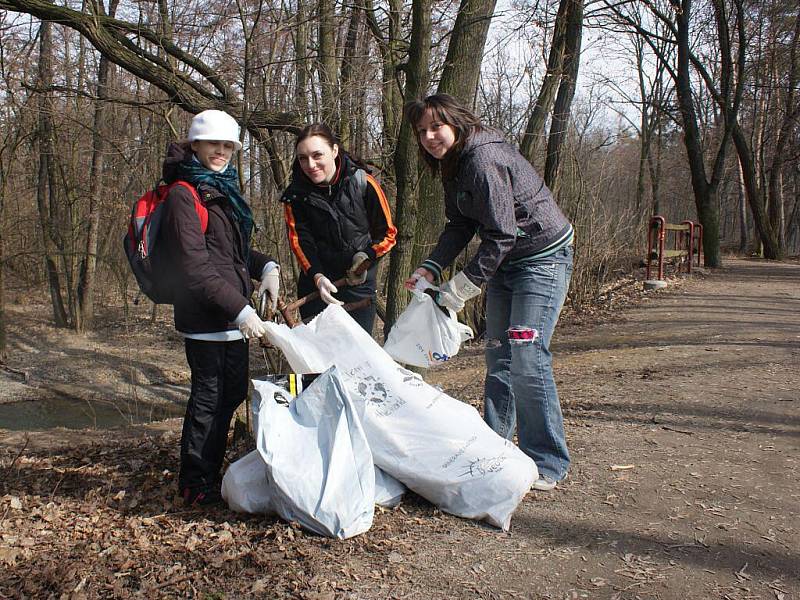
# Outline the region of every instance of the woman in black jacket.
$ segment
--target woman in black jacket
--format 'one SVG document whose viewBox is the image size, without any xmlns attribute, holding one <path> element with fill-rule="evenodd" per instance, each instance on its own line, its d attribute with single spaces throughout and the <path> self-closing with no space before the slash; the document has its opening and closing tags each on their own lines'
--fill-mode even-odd
<svg viewBox="0 0 800 600">
<path fill-rule="evenodd" d="M 532 486 L 538 490 L 552 490 L 567 474 L 570 462 L 563 425 L 562 414 L 552 370 L 550 341 L 567 293 L 572 272 L 574 231 L 532 165 L 497 132 L 483 126 L 477 117 L 452 96 L 441 94 L 406 104 L 406 116 L 415 130 L 421 156 L 434 173 L 440 173 L 445 193 L 445 211 L 448 222 L 431 254 L 404 284 L 412 290 L 420 279 L 439 284 L 443 269 L 449 266 L 477 232 L 481 242 L 475 254 L 462 270 L 441 286 L 437 302 L 457 312 L 463 308 L 465 301 L 480 294 L 482 284 L 487 283 L 486 322 L 486 369 L 484 419 L 499 435 L 511 440 L 517 427 L 520 448 L 536 462 L 540 477 Z"/>
<path fill-rule="evenodd" d="M 249 362 L 247 338 L 263 336 L 266 327 L 248 301 L 253 291 L 253 279 L 260 280 L 259 295 L 266 294 L 274 308 L 279 290 L 279 268 L 275 262 L 250 247 L 253 219 L 251 209 L 240 193 L 238 174 L 231 162 L 234 151 L 241 149 L 238 123 L 223 111 L 207 110 L 196 115 L 192 121 L 187 142 L 170 144 L 163 167 L 163 178 L 166 183 L 187 182 L 197 191 L 197 199 L 186 186 L 173 185 L 165 201 L 165 215 L 160 235 L 167 250 L 167 265 L 175 285 L 174 317 L 176 329 L 185 339 L 185 351 L 191 371 L 191 390 L 182 430 L 179 489 L 186 505 L 209 505 L 220 501 L 221 470 L 232 416 L 247 395 Z M 200 213 L 207 214 L 205 231 L 201 223 Z"/>
<path fill-rule="evenodd" d="M 311 318 L 323 310 L 327 304 L 353 303 L 376 295 L 377 260 L 394 246 L 397 230 L 393 224 L 387 198 L 375 178 L 368 174 L 363 165 L 341 149 L 328 126 L 319 123 L 307 126 L 298 136 L 295 147 L 296 157 L 293 166 L 292 181 L 282 196 L 290 246 L 302 270 L 297 283 L 299 297 L 318 290 L 321 299 L 304 304 L 300 309 L 303 319 Z M 366 307 L 355 310 L 349 314 L 371 335 L 376 311 L 374 301 Z M 360 264 L 368 260 L 370 267 L 360 275 L 355 274 Z M 345 277 L 348 284 L 339 290 L 332 282 Z"/>
</svg>

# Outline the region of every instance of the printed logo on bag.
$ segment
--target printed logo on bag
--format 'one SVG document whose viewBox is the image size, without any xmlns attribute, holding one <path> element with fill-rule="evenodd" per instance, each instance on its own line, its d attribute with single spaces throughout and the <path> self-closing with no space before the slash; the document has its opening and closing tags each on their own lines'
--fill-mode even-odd
<svg viewBox="0 0 800 600">
<path fill-rule="evenodd" d="M 471 444 L 472 444 L 477 440 L 477 436 L 473 435 L 466 442 L 459 450 L 445 461 L 441 466 L 442 469 L 446 469 L 452 465 L 456 460 L 464 454 Z"/>
<path fill-rule="evenodd" d="M 365 375 L 363 367 L 359 366 L 351 370 L 346 374 L 347 382 L 365 402 L 368 408 L 374 409 L 376 416 L 385 417 L 391 416 L 398 409 L 406 404 L 406 400 L 394 396 L 388 389 L 383 381 L 371 375 Z"/>
<path fill-rule="evenodd" d="M 469 462 L 464 472 L 459 475 L 462 477 L 479 478 L 491 473 L 495 473 L 501 471 L 504 463 L 507 457 L 503 454 L 492 458 L 480 458 Z"/>
<path fill-rule="evenodd" d="M 428 351 L 428 355 L 430 362 L 439 362 L 439 363 L 447 361 L 451 358 L 449 355 L 441 353 Z"/>
<path fill-rule="evenodd" d="M 397 368 L 398 372 L 401 374 L 403 383 L 413 387 L 421 387 L 425 384 L 421 376 L 398 365 Z"/>
</svg>

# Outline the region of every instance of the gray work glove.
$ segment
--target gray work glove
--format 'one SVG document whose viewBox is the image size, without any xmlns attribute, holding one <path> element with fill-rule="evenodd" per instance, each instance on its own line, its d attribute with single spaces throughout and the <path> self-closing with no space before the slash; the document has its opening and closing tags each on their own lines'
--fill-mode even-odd
<svg viewBox="0 0 800 600">
<path fill-rule="evenodd" d="M 367 264 L 361 273 L 357 275 L 356 270 L 366 261 L 370 259 L 364 251 L 359 251 L 353 255 L 351 268 L 347 271 L 346 276 L 347 286 L 355 286 L 363 284 L 366 281 L 368 268 Z"/>
<path fill-rule="evenodd" d="M 461 311 L 464 307 L 466 301 L 480 294 L 480 288 L 470 281 L 466 276 L 463 271 L 460 271 L 450 280 L 443 285 L 437 295 L 437 303 L 456 312 Z"/>
<path fill-rule="evenodd" d="M 318 289 L 321 299 L 327 304 L 341 305 L 344 303 L 331 295 L 339 290 L 336 287 L 328 278 L 321 274 L 317 274 L 315 277 L 315 283 Z"/>
<path fill-rule="evenodd" d="M 258 292 L 258 296 L 259 300 L 266 293 L 270 308 L 274 312 L 276 309 L 280 286 L 280 268 L 276 264 L 274 267 L 262 275 Z"/>
</svg>

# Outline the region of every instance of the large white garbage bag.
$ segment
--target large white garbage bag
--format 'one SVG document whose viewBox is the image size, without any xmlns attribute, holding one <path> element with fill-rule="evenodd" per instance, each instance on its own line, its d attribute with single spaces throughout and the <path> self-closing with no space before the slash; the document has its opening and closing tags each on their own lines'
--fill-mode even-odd
<svg viewBox="0 0 800 600">
<path fill-rule="evenodd" d="M 255 507 L 260 512 L 274 512 L 286 520 L 297 522 L 306 529 L 322 535 L 344 539 L 369 530 L 374 516 L 375 476 L 372 455 L 359 418 L 336 370 L 332 369 L 321 375 L 299 396 L 293 399 L 288 407 L 279 405 L 274 399 L 283 389 L 269 382 L 254 380 L 253 384 L 259 396 L 258 421 L 256 436 L 257 451 L 265 467 L 266 485 L 258 481 L 256 461 L 248 454 L 248 462 L 235 470 L 230 479 L 226 495 L 244 510 Z M 232 490 L 249 484 L 250 492 Z"/>
<path fill-rule="evenodd" d="M 222 480 L 222 495 L 231 510 L 255 514 L 270 514 L 275 512 L 271 503 L 271 495 L 267 478 L 267 466 L 257 450 L 253 450 L 230 465 Z M 405 485 L 375 466 L 375 505 L 387 508 L 393 508 L 400 504 L 407 489 Z"/>
<path fill-rule="evenodd" d="M 341 307 L 330 305 L 310 323 L 291 329 L 284 325 L 266 323 L 269 340 L 282 350 L 294 371 L 311 373 L 320 372 L 335 364 L 354 401 L 369 442 L 375 464 L 419 494 L 446 511 L 459 516 L 484 520 L 503 529 L 508 529 L 512 513 L 537 477 L 537 470 L 533 461 L 512 444 L 496 434 L 488 427 L 474 408 L 454 399 L 424 382 L 420 377 L 397 364 Z"/>
<path fill-rule="evenodd" d="M 222 481 L 222 496 L 231 510 L 256 514 L 265 513 L 274 513 L 271 501 L 271 495 L 267 479 L 267 467 L 257 450 L 254 450 L 243 457 L 232 463 L 226 471 Z"/>
<path fill-rule="evenodd" d="M 411 301 L 392 327 L 383 348 L 395 360 L 404 364 L 427 368 L 442 364 L 457 354 L 462 343 L 473 338 L 473 332 L 468 326 L 459 322 L 452 311 L 445 312 L 437 306 L 431 296 L 421 291 L 414 290 Z"/>
</svg>

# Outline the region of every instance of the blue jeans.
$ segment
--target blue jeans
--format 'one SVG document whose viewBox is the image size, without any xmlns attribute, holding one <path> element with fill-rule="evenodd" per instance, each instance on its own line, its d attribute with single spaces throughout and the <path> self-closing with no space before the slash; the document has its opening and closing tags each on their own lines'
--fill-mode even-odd
<svg viewBox="0 0 800 600">
<path fill-rule="evenodd" d="M 565 436 L 561 409 L 552 370 L 552 356 L 549 349 L 551 338 L 568 290 L 573 268 L 573 247 L 569 246 L 548 257 L 502 266 L 488 282 L 486 316 L 486 355 L 487 371 L 485 385 L 484 418 L 491 428 L 506 439 L 512 439 L 517 426 L 519 446 L 537 465 L 540 475 L 560 480 L 566 476 L 570 461 Z"/>
</svg>

